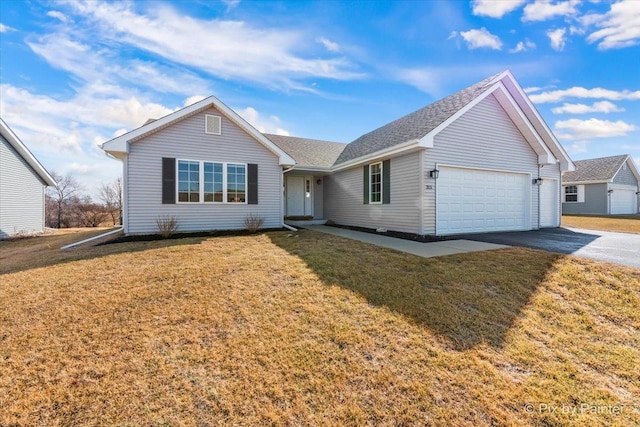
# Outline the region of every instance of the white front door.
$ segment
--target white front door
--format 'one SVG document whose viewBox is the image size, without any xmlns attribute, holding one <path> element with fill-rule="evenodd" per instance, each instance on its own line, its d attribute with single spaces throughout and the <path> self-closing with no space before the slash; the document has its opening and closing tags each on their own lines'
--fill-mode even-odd
<svg viewBox="0 0 640 427">
<path fill-rule="evenodd" d="M 306 176 L 300 176 L 288 175 L 286 181 L 286 216 L 290 217 L 303 216 L 313 216 L 312 195 L 312 177 Z"/>
<path fill-rule="evenodd" d="M 557 180 L 546 178 L 544 178 L 540 187 L 540 227 L 555 227 L 559 226 L 558 215 L 558 197 L 557 188 L 558 184 Z"/>
</svg>

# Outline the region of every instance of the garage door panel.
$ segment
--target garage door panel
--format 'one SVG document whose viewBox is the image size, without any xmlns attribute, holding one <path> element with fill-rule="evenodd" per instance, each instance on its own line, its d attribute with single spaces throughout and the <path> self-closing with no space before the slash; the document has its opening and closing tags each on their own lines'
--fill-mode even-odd
<svg viewBox="0 0 640 427">
<path fill-rule="evenodd" d="M 632 214 L 637 213 L 637 197 L 635 193 L 635 189 L 628 189 L 614 188 L 611 194 L 611 214 Z"/>
<path fill-rule="evenodd" d="M 483 232 L 530 229 L 528 215 L 530 208 L 529 179 L 530 175 L 513 173 L 448 167 L 440 167 L 440 174 L 437 184 L 436 232 L 441 235 L 474 232 Z M 456 191 L 461 186 L 462 191 Z"/>
</svg>

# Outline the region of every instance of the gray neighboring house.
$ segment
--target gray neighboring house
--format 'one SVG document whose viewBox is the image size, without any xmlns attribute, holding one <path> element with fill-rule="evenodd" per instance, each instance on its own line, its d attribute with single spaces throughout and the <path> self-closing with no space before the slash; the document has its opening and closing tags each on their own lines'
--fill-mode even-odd
<svg viewBox="0 0 640 427">
<path fill-rule="evenodd" d="M 333 221 L 339 224 L 427 235 L 448 235 L 461 233 L 535 229 L 560 226 L 561 172 L 573 170 L 573 163 L 510 72 L 504 71 L 368 133 L 347 144 L 260 133 L 214 96 L 208 98 L 104 143 L 102 149 L 123 162 L 124 204 L 124 229 L 127 234 L 155 233 L 158 215 L 172 215 L 178 219 L 180 231 L 245 228 L 244 219 L 249 213 L 265 218 L 264 227 L 280 227 L 288 220 Z"/>
<path fill-rule="evenodd" d="M 8 238 L 18 234 L 28 234 L 42 232 L 44 228 L 45 206 L 45 190 L 47 186 L 55 186 L 56 182 L 3 120 L 0 118 L 0 239 Z"/>
<path fill-rule="evenodd" d="M 640 172 L 629 154 L 615 156 L 583 160 L 575 162 L 576 167 L 575 171 L 563 173 L 563 182 L 562 209 L 564 214 L 598 214 L 602 215 L 635 214 L 639 212 Z"/>
</svg>

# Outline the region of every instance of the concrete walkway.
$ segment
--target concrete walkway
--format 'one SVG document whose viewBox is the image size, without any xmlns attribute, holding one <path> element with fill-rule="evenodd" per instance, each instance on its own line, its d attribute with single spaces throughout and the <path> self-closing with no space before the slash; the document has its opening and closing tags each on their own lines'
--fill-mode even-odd
<svg viewBox="0 0 640 427">
<path fill-rule="evenodd" d="M 311 225 L 304 227 L 310 230 L 321 232 L 359 241 L 412 254 L 426 258 L 480 251 L 505 248 L 510 247 L 505 245 L 465 240 L 455 240 L 425 243 L 418 242 L 375 234 L 334 227 L 323 225 Z"/>
</svg>

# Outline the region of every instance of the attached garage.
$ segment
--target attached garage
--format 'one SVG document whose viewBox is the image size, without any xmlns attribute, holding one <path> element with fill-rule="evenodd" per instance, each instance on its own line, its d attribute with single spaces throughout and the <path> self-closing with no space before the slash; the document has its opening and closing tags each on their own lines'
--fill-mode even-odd
<svg viewBox="0 0 640 427">
<path fill-rule="evenodd" d="M 638 212 L 637 205 L 637 201 L 636 188 L 634 187 L 627 188 L 620 186 L 615 186 L 611 185 L 609 190 L 613 190 L 611 194 L 611 199 L 610 214 L 634 214 Z"/>
<path fill-rule="evenodd" d="M 455 167 L 440 166 L 436 190 L 436 234 L 441 235 L 503 231 L 519 231 L 531 229 L 530 214 L 531 209 L 530 205 L 531 175 L 527 173 L 519 173 Z"/>
</svg>

